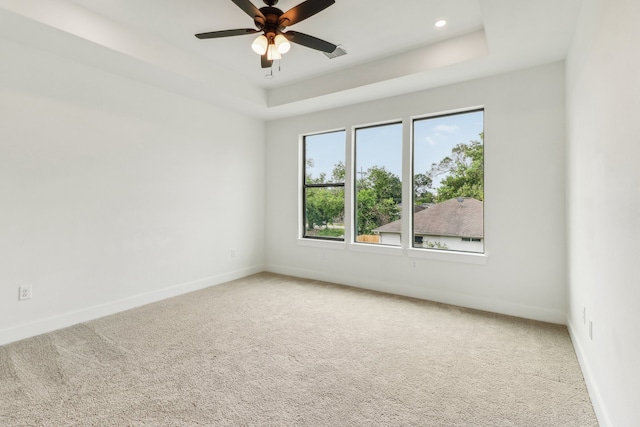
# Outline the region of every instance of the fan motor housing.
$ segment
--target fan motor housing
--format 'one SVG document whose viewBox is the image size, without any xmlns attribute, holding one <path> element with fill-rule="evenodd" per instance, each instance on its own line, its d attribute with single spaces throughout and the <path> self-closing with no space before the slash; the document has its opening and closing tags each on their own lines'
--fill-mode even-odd
<svg viewBox="0 0 640 427">
<path fill-rule="evenodd" d="M 279 18 L 284 12 L 278 8 L 272 7 L 263 7 L 259 9 L 266 19 L 266 22 L 263 24 L 255 19 L 254 22 L 258 28 L 263 30 L 266 32 L 276 32 L 285 28 L 284 26 L 279 25 Z"/>
</svg>

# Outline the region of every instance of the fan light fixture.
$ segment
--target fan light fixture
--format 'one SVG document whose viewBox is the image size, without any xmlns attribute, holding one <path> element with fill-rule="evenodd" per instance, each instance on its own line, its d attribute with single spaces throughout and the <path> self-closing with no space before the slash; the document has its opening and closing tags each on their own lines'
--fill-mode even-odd
<svg viewBox="0 0 640 427">
<path fill-rule="evenodd" d="M 261 35 L 255 39 L 251 46 L 254 52 L 255 52 L 260 55 L 264 55 L 267 51 L 268 45 L 269 44 L 267 39 L 265 35 Z"/>
<path fill-rule="evenodd" d="M 281 55 L 287 53 L 291 47 L 289 40 L 281 34 L 277 34 L 270 42 L 265 35 L 261 35 L 256 38 L 252 44 L 253 51 L 262 56 L 266 53 L 268 60 L 272 60 L 281 59 Z"/>
<path fill-rule="evenodd" d="M 284 54 L 288 52 L 290 50 L 291 46 L 290 42 L 288 41 L 286 37 L 281 34 L 279 34 L 274 38 L 274 43 L 277 49 L 280 54 Z"/>
<path fill-rule="evenodd" d="M 273 67 L 273 60 L 280 60 L 283 54 L 289 52 L 293 43 L 328 54 L 334 54 L 337 50 L 337 45 L 301 32 L 288 30 L 284 32 L 286 28 L 305 20 L 324 10 L 334 4 L 337 0 L 305 0 L 285 12 L 275 7 L 279 0 L 262 0 L 266 6 L 259 8 L 254 5 L 252 0 L 230 0 L 252 19 L 255 28 L 243 28 L 208 32 L 194 34 L 199 39 L 212 39 L 253 34 L 255 38 L 251 45 L 253 51 L 260 55 L 260 64 L 263 69 Z M 255 34 L 259 34 L 256 38 Z M 347 52 L 343 50 L 343 54 Z"/>
<path fill-rule="evenodd" d="M 267 59 L 270 60 L 278 60 L 282 58 L 282 56 L 280 52 L 274 43 L 270 44 L 269 45 L 267 51 Z"/>
</svg>

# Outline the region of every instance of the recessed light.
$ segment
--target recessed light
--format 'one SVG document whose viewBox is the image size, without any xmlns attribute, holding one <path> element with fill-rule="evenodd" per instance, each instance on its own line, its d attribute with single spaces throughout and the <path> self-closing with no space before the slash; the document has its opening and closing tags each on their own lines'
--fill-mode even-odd
<svg viewBox="0 0 640 427">
<path fill-rule="evenodd" d="M 446 20 L 442 19 L 435 22 L 434 25 L 439 28 L 446 26 L 447 22 Z"/>
</svg>

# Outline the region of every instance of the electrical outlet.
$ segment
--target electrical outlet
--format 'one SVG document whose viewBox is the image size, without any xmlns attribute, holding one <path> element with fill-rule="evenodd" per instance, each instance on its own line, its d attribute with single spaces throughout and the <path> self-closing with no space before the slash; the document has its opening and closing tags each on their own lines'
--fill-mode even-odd
<svg viewBox="0 0 640 427">
<path fill-rule="evenodd" d="M 31 299 L 32 297 L 32 286 L 30 285 L 24 285 L 19 287 L 19 300 L 24 300 Z"/>
<path fill-rule="evenodd" d="M 415 270 L 417 266 L 417 262 L 415 261 L 411 261 L 410 264 L 410 268 L 413 270 Z"/>
<path fill-rule="evenodd" d="M 321 257 L 322 260 L 327 260 L 327 256 L 326 252 L 322 252 Z"/>
</svg>

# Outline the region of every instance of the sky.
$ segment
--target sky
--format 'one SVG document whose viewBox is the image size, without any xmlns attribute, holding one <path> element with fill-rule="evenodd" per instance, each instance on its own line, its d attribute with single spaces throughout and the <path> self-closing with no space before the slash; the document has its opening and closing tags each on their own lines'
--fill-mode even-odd
<svg viewBox="0 0 640 427">
<path fill-rule="evenodd" d="M 483 111 L 474 112 L 414 120 L 414 173 L 426 173 L 430 168 L 432 163 L 437 163 L 450 154 L 453 147 L 460 143 L 467 143 L 473 140 L 481 140 L 479 135 L 483 130 Z M 402 160 L 402 123 L 390 124 L 356 129 L 355 164 L 357 174 L 373 166 L 383 166 L 389 171 L 401 178 Z M 307 172 L 316 178 L 323 171 L 329 178 L 336 162 L 345 160 L 345 142 L 347 135 L 345 131 L 306 136 L 306 159 L 313 159 L 313 167 L 307 167 Z"/>
<path fill-rule="evenodd" d="M 426 173 L 433 163 L 437 163 L 444 158 L 450 155 L 453 147 L 460 143 L 468 143 L 472 141 L 480 141 L 480 134 L 483 130 L 483 110 L 474 112 L 419 120 L 414 122 L 414 173 Z M 441 175 L 440 179 L 434 180 L 434 185 L 437 189 L 440 180 L 445 177 Z"/>
<path fill-rule="evenodd" d="M 327 133 L 305 136 L 305 161 L 312 159 L 312 166 L 306 164 L 306 174 L 316 178 L 322 173 L 326 173 L 327 179 L 331 176 L 334 165 L 340 162 L 345 163 L 346 131 L 339 131 Z"/>
</svg>

